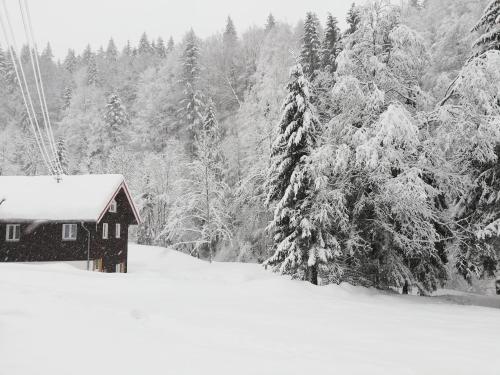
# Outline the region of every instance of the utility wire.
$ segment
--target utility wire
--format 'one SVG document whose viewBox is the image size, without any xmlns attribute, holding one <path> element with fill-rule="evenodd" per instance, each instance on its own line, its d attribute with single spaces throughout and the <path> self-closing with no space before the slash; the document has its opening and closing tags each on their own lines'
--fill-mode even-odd
<svg viewBox="0 0 500 375">
<path fill-rule="evenodd" d="M 51 162 L 48 157 L 48 155 L 38 123 L 29 91 L 21 61 L 18 54 L 15 50 L 17 50 L 14 34 L 13 34 L 8 12 L 5 1 L 5 0 L 2 1 L 5 15 L 12 35 L 9 34 L 4 20 L 0 13 L 0 22 L 6 44 L 9 50 L 10 57 L 13 64 L 15 73 L 19 86 L 23 100 L 28 115 L 28 119 L 36 141 L 39 150 L 42 156 L 44 162 L 50 174 L 54 174 L 54 170 Z M 18 69 L 16 58 L 17 57 L 19 64 L 19 69 Z M 18 70 L 20 69 L 23 80 L 22 80 Z M 11 35 L 13 40 L 12 44 L 10 39 Z"/>
<path fill-rule="evenodd" d="M 42 110 L 45 127 L 50 146 L 54 155 L 55 167 L 59 175 L 63 173 L 63 172 L 59 159 L 57 156 L 57 150 L 46 100 L 38 56 L 38 51 L 35 39 L 27 0 L 24 1 L 25 12 L 23 8 L 22 0 L 18 0 L 26 36 L 30 50 L 30 56 L 34 74 L 38 94 L 40 101 L 40 106 Z M 36 77 L 38 72 L 38 78 Z"/>
</svg>

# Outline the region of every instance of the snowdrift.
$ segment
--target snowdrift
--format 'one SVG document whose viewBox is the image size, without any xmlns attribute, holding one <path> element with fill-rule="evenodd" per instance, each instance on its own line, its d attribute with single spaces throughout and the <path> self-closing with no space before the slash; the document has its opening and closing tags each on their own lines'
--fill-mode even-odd
<svg viewBox="0 0 500 375">
<path fill-rule="evenodd" d="M 53 374 L 174 374 L 261 375 L 326 373 L 331 374 L 487 374 L 500 372 L 500 333 L 500 309 L 457 304 L 438 299 L 390 295 L 371 290 L 346 286 L 317 287 L 275 275 L 257 265 L 230 263 L 209 264 L 171 250 L 131 245 L 130 250 L 129 274 L 103 274 L 81 271 L 64 264 L 36 265 L 0 264 L 0 375 Z"/>
</svg>

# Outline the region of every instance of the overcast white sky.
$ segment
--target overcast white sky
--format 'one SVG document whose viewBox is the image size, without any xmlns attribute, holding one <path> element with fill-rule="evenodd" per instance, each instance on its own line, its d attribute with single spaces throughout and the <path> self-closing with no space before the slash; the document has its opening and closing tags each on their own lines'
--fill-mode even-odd
<svg viewBox="0 0 500 375">
<path fill-rule="evenodd" d="M 187 29 L 193 27 L 198 36 L 204 37 L 223 29 L 227 15 L 231 15 L 239 33 L 252 25 L 263 25 L 269 13 L 273 13 L 276 19 L 294 24 L 305 15 L 306 11 L 315 11 L 323 22 L 328 11 L 337 17 L 343 28 L 346 13 L 353 0 L 247 0 L 243 1 L 235 0 L 29 0 L 29 4 L 38 45 L 41 46 L 50 41 L 56 57 L 64 57 L 68 48 L 75 48 L 79 53 L 89 42 L 95 50 L 101 45 L 105 47 L 110 37 L 114 38 L 120 48 L 130 39 L 135 45 L 144 30 L 151 38 L 161 36 L 166 40 L 171 34 L 177 43 L 182 37 Z M 20 24 L 20 15 L 17 0 L 7 0 L 12 20 Z M 19 25 L 16 30 L 19 44 L 23 35 Z"/>
</svg>

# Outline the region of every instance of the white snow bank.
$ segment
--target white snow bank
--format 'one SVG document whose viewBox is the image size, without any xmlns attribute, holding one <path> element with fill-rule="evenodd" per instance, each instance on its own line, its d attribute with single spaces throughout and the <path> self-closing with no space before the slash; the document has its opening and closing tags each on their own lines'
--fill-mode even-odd
<svg viewBox="0 0 500 375">
<path fill-rule="evenodd" d="M 130 274 L 103 274 L 80 271 L 63 264 L 41 265 L 0 264 L 0 374 L 65 374 L 173 374 L 255 375 L 304 374 L 454 374 L 486 374 L 499 372 L 500 367 L 500 333 L 500 309 L 451 304 L 428 298 L 385 295 L 372 290 L 345 286 L 317 287 L 275 275 L 253 264 L 218 263 L 209 264 L 170 250 L 132 245 L 130 251 Z"/>
</svg>

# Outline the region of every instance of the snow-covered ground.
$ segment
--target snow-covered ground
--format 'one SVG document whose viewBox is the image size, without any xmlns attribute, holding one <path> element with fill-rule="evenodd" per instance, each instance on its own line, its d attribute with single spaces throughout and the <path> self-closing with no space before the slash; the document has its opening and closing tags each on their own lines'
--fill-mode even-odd
<svg viewBox="0 0 500 375">
<path fill-rule="evenodd" d="M 500 309 L 456 304 L 440 299 L 387 295 L 375 291 L 347 286 L 316 287 L 272 274 L 257 265 L 222 263 L 207 264 L 171 250 L 131 245 L 129 274 L 110 274 L 88 273 L 63 264 L 41 265 L 0 264 L 0 375 L 33 374 L 69 375 L 78 374 L 173 374 L 259 375 L 298 374 L 398 374 L 500 374 Z"/>
</svg>

